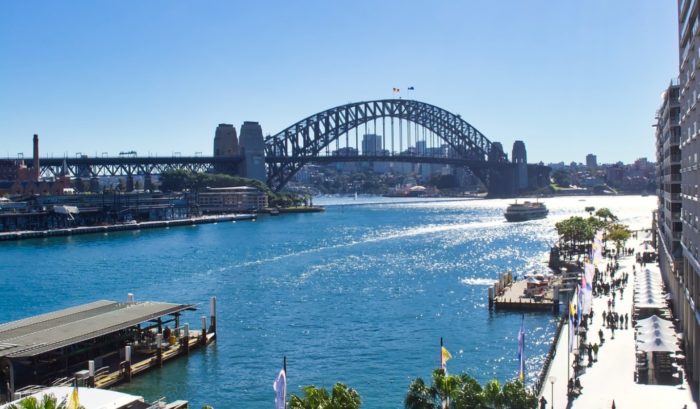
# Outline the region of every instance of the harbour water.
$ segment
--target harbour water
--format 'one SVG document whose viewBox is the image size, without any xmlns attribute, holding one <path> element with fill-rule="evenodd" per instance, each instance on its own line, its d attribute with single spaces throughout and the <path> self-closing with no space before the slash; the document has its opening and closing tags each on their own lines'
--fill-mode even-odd
<svg viewBox="0 0 700 409">
<path fill-rule="evenodd" d="M 503 271 L 511 268 L 515 274 L 545 269 L 549 246 L 557 240 L 553 223 L 574 214 L 585 216 L 584 206 L 608 207 L 632 228 L 649 228 L 655 197 L 624 196 L 618 197 L 569 197 L 544 199 L 550 211 L 549 218 L 521 223 L 506 223 L 502 214 L 510 200 L 424 201 L 415 202 L 380 198 L 344 198 L 316 199 L 314 204 L 345 203 L 327 206 L 327 212 L 266 217 L 253 221 L 0 243 L 0 323 L 99 299 L 125 300 L 130 291 L 140 300 L 201 303 L 201 310 L 187 318 L 198 329 L 200 315 L 208 315 L 208 296 L 218 297 L 218 341 L 212 346 L 141 377 L 118 389 L 150 398 L 188 399 L 196 409 L 206 403 L 218 408 L 269 408 L 273 401 L 272 383 L 286 354 L 288 361 L 288 392 L 298 394 L 302 385 L 328 386 L 341 381 L 358 390 L 366 408 L 398 408 L 413 377 L 429 378 L 431 370 L 438 366 L 440 336 L 453 357 L 447 365 L 451 373 L 466 371 L 481 381 L 513 379 L 517 373 L 517 335 L 521 314 L 488 312 L 485 288 Z M 527 377 L 532 380 L 539 372 L 555 328 L 557 318 L 545 313 L 525 314 Z"/>
</svg>

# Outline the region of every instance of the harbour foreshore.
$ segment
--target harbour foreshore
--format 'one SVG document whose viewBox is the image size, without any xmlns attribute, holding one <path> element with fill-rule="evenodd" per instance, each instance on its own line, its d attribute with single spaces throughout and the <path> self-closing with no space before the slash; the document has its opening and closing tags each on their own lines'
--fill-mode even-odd
<svg viewBox="0 0 700 409">
<path fill-rule="evenodd" d="M 87 234 L 105 233 L 123 231 L 129 231 L 145 229 L 170 227 L 194 225 L 232 221 L 255 220 L 257 216 L 254 214 L 225 214 L 223 215 L 212 215 L 173 220 L 138 222 L 123 224 L 119 224 L 95 226 L 88 226 L 47 230 L 39 230 L 4 232 L 0 233 L 0 241 L 10 241 L 41 238 L 67 236 Z"/>
<path fill-rule="evenodd" d="M 547 400 L 546 408 L 635 408 L 648 407 L 689 408 L 696 407 L 688 382 L 684 379 L 680 385 L 654 385 L 635 382 L 635 347 L 634 326 L 616 331 L 613 337 L 610 329 L 605 328 L 601 315 L 603 311 L 608 311 L 608 297 L 600 296 L 593 298 L 592 306 L 593 318 L 588 330 L 590 342 L 598 341 L 598 331 L 603 330 L 604 341 L 601 345 L 596 359 L 579 373 L 578 378 L 581 383 L 581 394 L 575 398 L 569 399 L 567 377 L 574 378 L 574 371 L 570 367 L 574 361 L 574 353 L 568 354 L 568 322 L 561 326 L 559 335 L 555 340 L 555 351 L 551 364 L 541 378 L 542 382 L 538 398 Z M 619 256 L 619 274 L 624 272 L 629 274 L 630 279 L 624 288 L 622 296 L 617 298 L 615 310 L 623 314 L 633 315 L 633 290 L 635 277 L 633 273 L 635 255 Z M 634 254 L 642 250 L 644 240 L 648 239 L 648 233 L 639 232 L 638 239 L 630 239 L 626 246 L 634 248 Z M 658 270 L 658 265 L 651 263 L 644 267 Z"/>
</svg>

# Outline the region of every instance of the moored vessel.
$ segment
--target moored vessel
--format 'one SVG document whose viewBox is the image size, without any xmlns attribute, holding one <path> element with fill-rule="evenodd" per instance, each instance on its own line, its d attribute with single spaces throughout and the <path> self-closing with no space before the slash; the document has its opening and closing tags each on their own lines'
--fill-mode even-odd
<svg viewBox="0 0 700 409">
<path fill-rule="evenodd" d="M 526 201 L 520 204 L 516 202 L 508 206 L 504 214 L 507 221 L 512 222 L 516 222 L 544 218 L 548 215 L 548 210 L 544 204 L 539 202 L 532 202 Z"/>
</svg>

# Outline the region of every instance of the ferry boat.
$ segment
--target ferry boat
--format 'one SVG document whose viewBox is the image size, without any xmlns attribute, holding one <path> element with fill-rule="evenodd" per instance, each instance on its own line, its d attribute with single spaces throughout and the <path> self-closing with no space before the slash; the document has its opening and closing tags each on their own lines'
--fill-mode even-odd
<svg viewBox="0 0 700 409">
<path fill-rule="evenodd" d="M 524 203 L 520 204 L 516 202 L 508 206 L 504 214 L 505 217 L 508 222 L 516 222 L 544 218 L 548 215 L 548 210 L 544 204 L 539 202 L 533 202 L 525 201 Z"/>
</svg>

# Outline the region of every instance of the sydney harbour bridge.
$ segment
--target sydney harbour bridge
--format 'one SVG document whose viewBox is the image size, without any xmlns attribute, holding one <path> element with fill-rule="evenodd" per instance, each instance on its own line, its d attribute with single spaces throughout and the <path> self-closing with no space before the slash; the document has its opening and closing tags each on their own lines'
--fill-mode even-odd
<svg viewBox="0 0 700 409">
<path fill-rule="evenodd" d="M 515 194 L 522 189 L 542 187 L 549 183 L 549 168 L 541 165 L 527 164 L 524 144 L 518 140 L 513 149 L 513 160 L 509 160 L 501 144 L 492 141 L 460 116 L 433 105 L 414 100 L 398 99 L 386 99 L 345 104 L 314 114 L 295 123 L 275 134 L 263 138 L 260 124 L 246 121 L 241 128 L 240 145 L 231 124 L 233 141 L 227 145 L 230 149 L 221 152 L 215 139 L 214 156 L 139 157 L 134 155 L 113 157 L 40 158 L 38 163 L 42 176 L 58 176 L 62 174 L 83 178 L 110 176 L 156 175 L 171 170 L 183 169 L 195 172 L 216 171 L 264 180 L 275 191 L 281 190 L 305 165 L 313 163 L 362 162 L 377 162 L 446 165 L 467 168 L 484 183 L 490 195 L 503 196 Z M 35 159 L 25 159 L 25 164 L 31 168 Z"/>
</svg>

